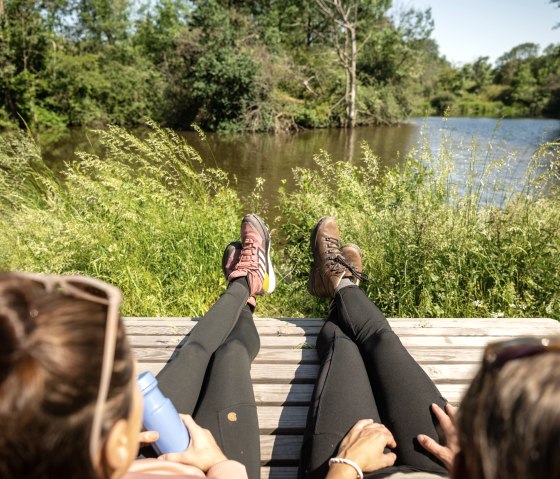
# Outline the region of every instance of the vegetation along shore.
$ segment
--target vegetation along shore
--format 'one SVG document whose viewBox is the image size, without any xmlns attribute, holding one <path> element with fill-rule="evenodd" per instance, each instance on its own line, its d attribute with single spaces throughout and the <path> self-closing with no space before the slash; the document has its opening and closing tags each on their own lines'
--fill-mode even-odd
<svg viewBox="0 0 560 479">
<path fill-rule="evenodd" d="M 118 126 L 99 132 L 105 156 L 77 153 L 80 160 L 67 165 L 61 180 L 46 166 L 36 143 L 23 133 L 0 138 L 0 270 L 25 270 L 55 273 L 85 273 L 116 284 L 124 290 L 123 314 L 137 316 L 178 316 L 201 315 L 215 300 L 225 281 L 219 266 L 224 245 L 238 236 L 238 220 L 246 210 L 278 218 L 273 233 L 273 258 L 279 277 L 278 293 L 259 302 L 258 315 L 289 316 L 319 316 L 324 308 L 305 291 L 311 257 L 307 238 L 318 217 L 326 215 L 336 216 L 344 234 L 343 241 L 352 240 L 362 247 L 365 269 L 371 280 L 362 286 L 389 316 L 434 317 L 560 317 L 560 143 L 546 143 L 536 151 L 523 183 L 513 189 L 501 180 L 508 176 L 511 153 L 493 154 L 490 162 L 484 147 L 471 143 L 461 175 L 454 175 L 453 145 L 443 142 L 437 156 L 424 144 L 408 153 L 403 164 L 382 170 L 366 144 L 362 144 L 363 166 L 336 161 L 326 151 L 315 156 L 318 169 L 298 168 L 294 170 L 295 191 L 281 193 L 281 204 L 273 211 L 263 211 L 258 188 L 246 198 L 239 198 L 223 170 L 203 168 L 199 154 L 175 133 L 150 123 L 151 132 L 142 140 Z"/>
<path fill-rule="evenodd" d="M 391 9 L 392 0 L 344 0 L 344 9 L 338 8 L 341 0 L 191 0 L 120 1 L 94 0 L 0 0 L 0 127 L 61 128 L 68 126 L 112 124 L 134 126 L 151 117 L 164 126 L 186 130 L 194 121 L 206 130 L 234 130 L 271 131 L 366 124 L 393 124 L 412 115 L 440 114 L 448 108 L 451 115 L 509 117 L 560 116 L 560 45 L 520 44 L 504 54 L 493 64 L 484 56 L 467 65 L 453 65 L 443 57 L 431 35 L 434 25 L 430 10 Z"/>
</svg>

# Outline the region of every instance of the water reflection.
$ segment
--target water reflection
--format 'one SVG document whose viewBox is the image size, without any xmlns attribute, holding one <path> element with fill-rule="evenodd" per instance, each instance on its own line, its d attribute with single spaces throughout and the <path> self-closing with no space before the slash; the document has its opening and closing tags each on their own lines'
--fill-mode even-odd
<svg viewBox="0 0 560 479">
<path fill-rule="evenodd" d="M 292 169 L 296 167 L 315 168 L 313 156 L 325 149 L 334 159 L 358 164 L 361 156 L 359 144 L 363 141 L 367 142 L 381 159 L 383 165 L 393 165 L 398 159 L 397 151 L 407 151 L 414 141 L 418 127 L 414 125 L 404 125 L 400 127 L 358 128 L 353 130 L 339 129 L 330 129 L 306 131 L 295 134 L 287 134 L 273 135 L 269 134 L 231 135 L 207 134 L 207 141 L 202 141 L 196 133 L 192 132 L 181 133 L 202 155 L 207 165 L 213 165 L 214 161 L 221 168 L 237 178 L 240 195 L 246 195 L 254 189 L 256 176 L 265 178 L 265 197 L 272 204 L 276 203 L 278 189 L 285 178 L 288 191 L 293 187 Z"/>
<path fill-rule="evenodd" d="M 245 134 L 229 135 L 208 133 L 204 142 L 196 132 L 179 132 L 192 146 L 198 150 L 207 166 L 219 166 L 237 181 L 236 188 L 242 197 L 251 193 L 255 186 L 255 178 L 260 177 L 265 179 L 264 198 L 271 207 L 277 204 L 279 187 L 285 179 L 288 192 L 294 187 L 292 169 L 296 167 L 314 168 L 313 156 L 323 150 L 327 151 L 334 159 L 359 164 L 361 155 L 360 143 L 365 140 L 380 159 L 381 167 L 398 164 L 409 150 L 425 138 L 435 157 L 441 151 L 443 138 L 453 145 L 453 158 L 456 168 L 455 174 L 459 184 L 464 183 L 475 143 L 482 168 L 486 160 L 499 159 L 507 154 L 513 162 L 506 173 L 514 185 L 520 181 L 524 174 L 532 153 L 540 143 L 557 138 L 560 133 L 560 121 L 527 119 L 498 121 L 494 119 L 477 118 L 417 119 L 397 127 L 367 127 L 352 129 L 327 129 L 302 131 L 296 134 Z M 94 132 L 77 129 L 66 130 L 62 138 L 54 140 L 43 134 L 39 139 L 46 159 L 50 164 L 59 165 L 64 161 L 73 160 L 75 151 L 100 152 L 98 137 Z M 139 129 L 133 132 L 140 137 L 146 135 L 146 130 Z"/>
</svg>

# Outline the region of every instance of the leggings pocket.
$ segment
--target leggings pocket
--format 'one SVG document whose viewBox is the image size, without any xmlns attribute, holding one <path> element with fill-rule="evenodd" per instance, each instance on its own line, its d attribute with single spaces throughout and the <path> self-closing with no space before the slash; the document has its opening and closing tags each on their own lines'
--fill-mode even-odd
<svg viewBox="0 0 560 479">
<path fill-rule="evenodd" d="M 246 464 L 250 457 L 260 457 L 259 428 L 256 406 L 252 404 L 240 403 L 218 411 L 218 418 L 220 434 L 220 438 L 223 452 L 229 459 L 233 459 Z"/>
</svg>

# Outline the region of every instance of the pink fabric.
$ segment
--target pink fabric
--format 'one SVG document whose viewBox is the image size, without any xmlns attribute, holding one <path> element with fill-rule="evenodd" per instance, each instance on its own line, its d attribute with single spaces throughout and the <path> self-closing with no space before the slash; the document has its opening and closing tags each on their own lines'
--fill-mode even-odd
<svg viewBox="0 0 560 479">
<path fill-rule="evenodd" d="M 167 479 L 196 479 L 200 478 L 215 479 L 248 479 L 245 467 L 238 462 L 231 460 L 221 462 L 213 466 L 206 475 L 199 469 L 193 466 L 189 466 L 173 462 L 154 459 L 141 459 L 134 462 L 125 475 L 123 479 L 154 479 L 158 476 L 163 476 Z"/>
</svg>

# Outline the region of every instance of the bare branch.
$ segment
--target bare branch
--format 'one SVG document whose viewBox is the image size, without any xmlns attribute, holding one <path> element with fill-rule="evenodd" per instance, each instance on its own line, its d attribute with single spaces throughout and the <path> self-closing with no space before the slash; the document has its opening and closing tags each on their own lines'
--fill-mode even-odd
<svg viewBox="0 0 560 479">
<path fill-rule="evenodd" d="M 309 84 L 310 81 L 315 78 L 315 75 L 312 75 L 310 78 L 303 80 L 303 84 L 308 91 L 315 96 L 318 96 L 318 93 L 313 90 Z"/>
<path fill-rule="evenodd" d="M 331 106 L 329 111 L 331 112 L 341 103 L 346 99 L 346 97 L 345 95 L 341 97 L 335 104 Z"/>
<path fill-rule="evenodd" d="M 356 53 L 359 53 L 361 50 L 366 44 L 370 39 L 373 33 L 373 32 L 370 31 L 364 40 L 358 47 L 356 51 Z"/>
<path fill-rule="evenodd" d="M 325 15 L 330 18 L 334 20 L 336 16 L 335 16 L 334 12 L 330 9 L 325 0 L 315 0 L 315 1 L 319 8 L 323 13 Z"/>
</svg>

